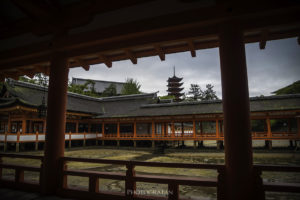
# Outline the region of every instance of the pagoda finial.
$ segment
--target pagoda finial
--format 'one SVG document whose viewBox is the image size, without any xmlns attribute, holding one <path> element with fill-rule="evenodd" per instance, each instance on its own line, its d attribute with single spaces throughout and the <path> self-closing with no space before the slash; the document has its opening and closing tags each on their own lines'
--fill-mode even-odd
<svg viewBox="0 0 300 200">
<path fill-rule="evenodd" d="M 175 78 L 175 64 L 173 67 L 174 75 Z"/>
</svg>

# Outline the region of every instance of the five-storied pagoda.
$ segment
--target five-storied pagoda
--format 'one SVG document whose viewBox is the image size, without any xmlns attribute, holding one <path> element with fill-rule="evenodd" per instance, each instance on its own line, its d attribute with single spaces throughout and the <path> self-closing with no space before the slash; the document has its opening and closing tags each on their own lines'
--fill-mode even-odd
<svg viewBox="0 0 300 200">
<path fill-rule="evenodd" d="M 176 97 L 174 99 L 174 101 L 178 102 L 182 100 L 180 97 L 183 96 L 184 93 L 179 93 L 185 88 L 179 88 L 184 84 L 181 82 L 183 78 L 176 77 L 175 72 L 175 65 L 174 68 L 174 73 L 173 77 L 169 77 L 167 81 L 168 83 L 167 88 L 168 86 L 168 91 L 167 89 L 168 95 Z"/>
</svg>

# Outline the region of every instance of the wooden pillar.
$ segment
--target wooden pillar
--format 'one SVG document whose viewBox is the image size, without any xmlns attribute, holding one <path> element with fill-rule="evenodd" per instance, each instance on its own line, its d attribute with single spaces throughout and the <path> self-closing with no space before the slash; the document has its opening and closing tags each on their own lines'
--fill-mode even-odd
<svg viewBox="0 0 300 200">
<path fill-rule="evenodd" d="M 152 138 L 155 138 L 155 124 L 153 119 L 152 122 Z"/>
<path fill-rule="evenodd" d="M 195 150 L 197 147 L 197 141 L 194 140 L 193 142 L 194 144 L 194 146 L 193 146 Z"/>
<path fill-rule="evenodd" d="M 51 59 L 50 76 L 48 93 L 47 120 L 47 127 L 45 143 L 44 164 L 42 182 L 42 192 L 45 194 L 55 194 L 59 186 L 62 178 L 58 175 L 60 171 L 60 167 L 59 162 L 60 158 L 64 156 L 65 138 L 66 111 L 67 93 L 68 74 L 69 70 L 67 64 L 67 60 L 63 52 L 54 52 Z"/>
<path fill-rule="evenodd" d="M 7 150 L 7 132 L 5 132 L 4 145 L 4 152 L 8 151 Z"/>
<path fill-rule="evenodd" d="M 35 149 L 37 152 L 38 148 L 38 138 L 39 134 L 37 130 L 36 132 L 36 136 L 35 143 Z"/>
<path fill-rule="evenodd" d="M 71 149 L 72 141 L 71 142 L 72 138 L 72 134 L 70 130 L 69 135 L 69 139 L 68 148 Z"/>
<path fill-rule="evenodd" d="M 171 131 L 172 138 L 175 138 L 175 128 L 174 121 L 172 121 L 171 124 L 171 130 L 172 132 Z M 167 127 L 168 129 L 168 126 Z"/>
<path fill-rule="evenodd" d="M 10 133 L 11 133 L 11 118 L 9 114 L 8 117 L 8 128 L 7 132 Z"/>
<path fill-rule="evenodd" d="M 134 121 L 133 128 L 134 134 L 133 132 L 133 137 L 136 138 L 137 137 L 136 130 L 137 124 L 136 126 L 136 121 Z"/>
<path fill-rule="evenodd" d="M 117 125 L 117 138 L 120 138 L 120 122 L 118 120 Z"/>
<path fill-rule="evenodd" d="M 132 141 L 134 142 L 134 147 L 135 149 L 137 145 L 136 144 L 136 140 Z"/>
<path fill-rule="evenodd" d="M 117 147 L 120 147 L 120 140 L 117 140 Z"/>
<path fill-rule="evenodd" d="M 267 138 L 268 138 L 270 139 L 265 141 L 266 145 L 267 148 L 271 150 L 272 148 L 272 143 L 271 136 L 272 138 L 271 126 L 270 119 L 268 116 L 266 120 L 267 124 Z"/>
<path fill-rule="evenodd" d="M 84 148 L 86 145 L 86 132 L 84 130 L 83 135 L 84 135 L 83 146 Z"/>
<path fill-rule="evenodd" d="M 193 138 L 196 138 L 196 123 L 194 119 L 193 122 Z"/>
<path fill-rule="evenodd" d="M 152 140 L 152 149 L 155 149 L 155 142 L 156 141 Z"/>
<path fill-rule="evenodd" d="M 76 133 L 80 132 L 78 131 L 79 129 L 79 123 L 80 122 L 76 121 Z"/>
<path fill-rule="evenodd" d="M 27 119 L 23 118 L 22 123 L 22 134 L 25 134 L 26 132 L 26 128 L 27 130 L 26 125 L 26 120 Z"/>
<path fill-rule="evenodd" d="M 221 69 L 222 91 L 222 95 L 224 118 L 224 131 L 225 149 L 226 193 L 226 199 L 234 200 L 247 199 L 256 199 L 251 196 L 253 183 L 252 174 L 253 163 L 252 154 L 252 145 L 250 127 L 250 113 L 249 98 L 247 74 L 245 47 L 243 39 L 243 33 L 237 22 L 232 20 L 232 21 L 223 22 L 220 28 L 219 37 L 220 45 L 219 49 Z"/>
<path fill-rule="evenodd" d="M 20 133 L 18 130 L 17 135 L 16 148 L 16 152 L 19 152 L 20 148 Z"/>
<path fill-rule="evenodd" d="M 297 131 L 298 139 L 300 139 L 300 117 L 297 117 Z"/>
<path fill-rule="evenodd" d="M 43 133 L 46 133 L 47 128 L 46 130 L 47 125 L 46 120 L 43 120 Z"/>
</svg>

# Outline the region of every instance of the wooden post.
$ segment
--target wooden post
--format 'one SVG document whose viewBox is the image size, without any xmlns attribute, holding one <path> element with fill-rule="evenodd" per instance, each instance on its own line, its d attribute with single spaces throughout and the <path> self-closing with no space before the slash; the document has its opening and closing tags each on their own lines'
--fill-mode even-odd
<svg viewBox="0 0 300 200">
<path fill-rule="evenodd" d="M 22 122 L 22 134 L 25 134 L 26 132 L 26 127 L 27 129 L 26 124 L 26 119 L 23 119 Z"/>
<path fill-rule="evenodd" d="M 89 176 L 89 192 L 94 193 L 100 192 L 99 191 L 99 178 L 94 176 Z"/>
<path fill-rule="evenodd" d="M 4 152 L 8 151 L 7 150 L 7 134 L 9 133 L 5 132 L 4 145 Z"/>
<path fill-rule="evenodd" d="M 197 147 L 197 141 L 194 140 L 193 142 L 194 144 L 194 149 L 198 148 Z"/>
<path fill-rule="evenodd" d="M 84 134 L 83 147 L 87 146 L 86 145 L 86 132 L 84 130 L 83 134 Z"/>
<path fill-rule="evenodd" d="M 37 152 L 38 148 L 38 138 L 39 134 L 37 130 L 36 133 L 35 137 L 36 135 L 35 143 L 35 149 Z"/>
<path fill-rule="evenodd" d="M 220 45 L 219 49 L 221 69 L 222 92 L 222 96 L 224 119 L 224 126 L 225 154 L 226 187 L 227 199 L 234 200 L 238 200 L 242 199 L 246 200 L 255 199 L 253 192 L 253 175 L 252 170 L 253 166 L 252 151 L 252 145 L 250 123 L 250 109 L 247 74 L 245 47 L 243 39 L 243 32 L 238 21 L 228 20 L 227 22 L 223 22 L 220 27 L 219 38 Z"/>
<path fill-rule="evenodd" d="M 76 133 L 80 132 L 78 131 L 79 129 L 79 123 L 80 122 L 76 121 Z"/>
<path fill-rule="evenodd" d="M 117 125 L 117 138 L 120 138 L 120 122 L 118 120 Z"/>
<path fill-rule="evenodd" d="M 18 153 L 20 149 L 20 133 L 18 130 L 17 135 L 16 148 L 16 152 Z"/>
<path fill-rule="evenodd" d="M 155 142 L 156 141 L 152 140 L 152 149 L 155 149 Z"/>
<path fill-rule="evenodd" d="M 51 60 L 50 74 L 48 94 L 47 119 L 47 127 L 45 145 L 44 162 L 42 187 L 42 192 L 45 194 L 55 194 L 58 188 L 61 176 L 57 176 L 60 171 L 59 159 L 64 156 L 65 138 L 66 110 L 67 95 L 67 91 L 68 75 L 69 69 L 67 65 L 67 59 L 63 52 L 53 52 Z"/>
<path fill-rule="evenodd" d="M 117 140 L 117 147 L 120 147 L 120 140 Z"/>
<path fill-rule="evenodd" d="M 8 117 L 8 128 L 7 132 L 10 133 L 11 133 L 11 118 L 9 114 Z"/>
<path fill-rule="evenodd" d="M 153 119 L 152 122 L 152 138 L 155 138 L 155 124 Z"/>
<path fill-rule="evenodd" d="M 267 124 L 267 137 L 270 138 L 272 137 L 271 126 L 270 119 L 268 116 L 266 120 Z"/>
<path fill-rule="evenodd" d="M 171 124 L 171 132 L 172 130 L 171 135 L 172 133 L 172 138 L 175 138 L 175 128 L 174 121 L 172 121 Z M 167 126 L 167 128 L 168 128 L 168 127 Z"/>
<path fill-rule="evenodd" d="M 69 135 L 69 141 L 68 148 L 71 149 L 72 141 L 71 142 L 72 138 L 72 134 L 70 130 Z"/>
<path fill-rule="evenodd" d="M 272 136 L 271 127 L 270 119 L 268 116 L 266 120 L 267 124 L 267 138 L 270 140 L 266 140 L 266 144 L 267 148 L 271 150 L 272 148 L 272 139 L 271 141 Z"/>
<path fill-rule="evenodd" d="M 15 182 L 16 184 L 24 182 L 24 170 L 20 168 L 17 168 L 15 171 Z"/>
<path fill-rule="evenodd" d="M 136 140 L 133 141 L 134 145 L 134 147 L 135 149 L 137 145 L 136 144 Z"/>
<path fill-rule="evenodd" d="M 130 163 L 126 165 L 127 169 L 126 173 L 125 188 L 125 195 L 126 199 L 130 200 L 134 198 L 136 189 L 136 183 L 133 179 L 133 178 L 135 175 L 135 171 L 134 168 L 136 167 L 129 162 Z"/>
<path fill-rule="evenodd" d="M 136 128 L 137 126 L 136 125 L 136 121 L 134 120 L 133 128 L 134 134 L 133 133 L 133 138 L 137 138 Z"/>
<path fill-rule="evenodd" d="M 196 123 L 194 118 L 193 123 L 193 138 L 196 138 Z"/>
<path fill-rule="evenodd" d="M 298 139 L 300 139 L 300 117 L 298 117 L 297 120 L 297 131 Z"/>
<path fill-rule="evenodd" d="M 176 183 L 169 183 L 168 186 L 168 200 L 178 200 L 179 198 L 179 185 Z"/>
<path fill-rule="evenodd" d="M 0 157 L 0 181 L 2 178 L 2 172 L 3 174 L 2 170 L 3 170 L 1 166 L 3 162 L 1 155 Z"/>
</svg>

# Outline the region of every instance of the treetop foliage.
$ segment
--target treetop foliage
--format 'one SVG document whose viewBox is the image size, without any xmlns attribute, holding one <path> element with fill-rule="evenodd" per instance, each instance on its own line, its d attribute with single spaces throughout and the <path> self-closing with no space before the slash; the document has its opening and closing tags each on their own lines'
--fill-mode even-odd
<svg viewBox="0 0 300 200">
<path fill-rule="evenodd" d="M 141 93 L 140 89 L 141 87 L 140 83 L 136 80 L 135 80 L 132 78 L 127 78 L 125 84 L 124 84 L 122 89 L 121 91 L 121 95 L 139 94 Z"/>
</svg>

